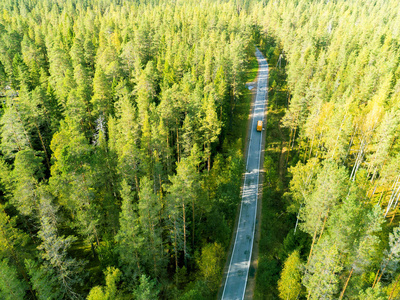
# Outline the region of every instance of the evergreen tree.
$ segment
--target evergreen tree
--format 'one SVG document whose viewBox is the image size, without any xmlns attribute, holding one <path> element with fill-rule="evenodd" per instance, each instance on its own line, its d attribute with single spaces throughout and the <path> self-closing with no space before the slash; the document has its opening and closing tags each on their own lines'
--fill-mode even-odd
<svg viewBox="0 0 400 300">
<path fill-rule="evenodd" d="M 40 228 L 38 235 L 42 241 L 42 243 L 38 248 L 41 252 L 41 258 L 44 260 L 42 268 L 45 268 L 46 279 L 52 274 L 56 279 L 57 290 L 61 293 L 62 297 L 78 298 L 78 295 L 75 291 L 74 285 L 80 282 L 83 277 L 81 273 L 83 268 L 83 262 L 69 257 L 67 252 L 71 245 L 77 238 L 73 236 L 64 237 L 59 235 L 57 228 L 57 209 L 52 203 L 52 196 L 43 188 L 41 191 L 40 208 Z"/>
<path fill-rule="evenodd" d="M 117 289 L 117 284 L 120 278 L 121 273 L 119 270 L 112 267 L 110 267 L 105 271 L 106 281 L 106 286 L 104 287 L 97 286 L 92 288 L 87 298 L 89 300 L 106 300 L 119 299 Z"/>
<path fill-rule="evenodd" d="M 140 283 L 133 293 L 134 297 L 134 299 L 141 300 L 154 300 L 158 299 L 159 292 L 160 292 L 157 287 L 156 282 L 145 275 L 140 276 Z"/>
<path fill-rule="evenodd" d="M 141 231 L 144 238 L 143 244 L 146 255 L 143 255 L 147 265 L 148 272 L 156 278 L 164 268 L 165 262 L 162 240 L 161 210 L 162 206 L 160 197 L 153 192 L 154 183 L 146 178 L 144 176 L 140 184 L 138 211 Z"/>
<path fill-rule="evenodd" d="M 298 298 L 302 288 L 301 281 L 302 274 L 301 273 L 301 263 L 299 253 L 296 249 L 286 260 L 281 274 L 280 280 L 278 281 L 278 285 L 279 295 L 281 299 L 296 299 Z"/>
<path fill-rule="evenodd" d="M 9 266 L 7 259 L 2 261 L 0 261 L 0 295 L 2 299 L 9 300 L 15 300 L 24 299 L 27 288 L 27 284 L 23 281 L 18 278 L 16 268 Z"/>
<path fill-rule="evenodd" d="M 12 171 L 12 175 L 14 182 L 13 202 L 22 215 L 29 216 L 36 219 L 38 213 L 39 199 L 37 189 L 39 180 L 44 177 L 41 171 L 41 166 L 42 158 L 35 155 L 33 150 L 27 149 L 17 153 L 14 164 L 14 170 Z"/>
<path fill-rule="evenodd" d="M 121 211 L 119 219 L 120 221 L 120 228 L 115 238 L 117 245 L 117 249 L 120 259 L 121 267 L 125 274 L 131 278 L 134 278 L 143 272 L 141 257 L 142 254 L 140 250 L 143 248 L 144 240 L 141 234 L 139 222 L 137 214 L 134 208 L 133 199 L 133 194 L 129 185 L 123 180 L 121 186 L 122 190 L 121 191 L 122 202 Z"/>
</svg>

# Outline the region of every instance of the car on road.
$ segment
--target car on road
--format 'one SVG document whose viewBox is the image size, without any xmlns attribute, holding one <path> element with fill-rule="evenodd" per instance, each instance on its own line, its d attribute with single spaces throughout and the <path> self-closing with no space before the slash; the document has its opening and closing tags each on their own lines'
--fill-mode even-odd
<svg viewBox="0 0 400 300">
<path fill-rule="evenodd" d="M 263 124 L 262 120 L 258 120 L 257 123 L 257 131 L 262 131 L 263 125 Z"/>
</svg>

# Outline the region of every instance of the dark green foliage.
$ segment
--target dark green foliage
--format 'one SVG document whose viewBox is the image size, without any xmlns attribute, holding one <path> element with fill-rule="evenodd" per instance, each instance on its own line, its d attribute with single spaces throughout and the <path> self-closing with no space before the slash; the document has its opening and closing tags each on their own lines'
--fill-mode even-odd
<svg viewBox="0 0 400 300">
<path fill-rule="evenodd" d="M 52 270 L 44 268 L 45 267 L 40 267 L 39 263 L 32 260 L 25 260 L 25 265 L 28 271 L 30 278 L 30 282 L 37 298 L 41 300 L 50 299 L 59 299 L 62 295 L 62 290 L 58 288 L 57 278 Z"/>
<path fill-rule="evenodd" d="M 0 261 L 0 295 L 2 299 L 9 300 L 21 300 L 25 298 L 25 293 L 27 289 L 27 283 L 19 279 L 17 271 L 14 267 L 10 266 L 7 260 L 2 260 L 4 261 Z"/>
<path fill-rule="evenodd" d="M 217 292 L 220 268 L 211 273 L 196 253 L 201 253 L 221 264 L 228 245 L 239 198 L 243 164 L 242 151 L 249 105 L 249 94 L 245 86 L 248 75 L 254 79 L 255 68 L 252 19 L 248 4 L 209 1 L 176 3 L 165 1 L 72 0 L 67 2 L 55 1 L 3 0 L 0 4 L 0 128 L 1 140 L 0 199 L 2 206 L 0 217 L 1 259 L 8 258 L 17 278 L 30 285 L 30 297 L 42 299 L 74 298 L 87 296 L 114 299 L 135 297 L 173 299 L 185 294 L 187 298 L 213 298 Z M 246 72 L 251 59 L 252 75 Z M 106 284 L 100 281 L 106 269 Z"/>
</svg>

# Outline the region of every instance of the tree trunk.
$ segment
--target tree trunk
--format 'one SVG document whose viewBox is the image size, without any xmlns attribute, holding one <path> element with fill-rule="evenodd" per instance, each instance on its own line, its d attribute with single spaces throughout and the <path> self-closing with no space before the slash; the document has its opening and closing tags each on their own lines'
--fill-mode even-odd
<svg viewBox="0 0 400 300">
<path fill-rule="evenodd" d="M 178 164 L 180 161 L 180 153 L 179 138 L 179 130 L 178 126 L 176 130 L 177 138 L 177 142 L 176 140 L 177 146 L 177 154 Z"/>
<path fill-rule="evenodd" d="M 195 241 L 195 212 L 194 207 L 195 209 L 194 200 L 194 196 L 192 199 L 192 223 L 193 221 L 192 230 L 192 249 L 194 249 Z"/>
<path fill-rule="evenodd" d="M 175 260 L 175 272 L 179 271 L 178 270 L 178 259 L 177 254 L 178 256 L 177 251 L 177 231 L 176 224 L 176 220 L 174 217 L 174 244 Z M 178 284 L 178 278 L 176 278 L 176 284 Z"/>
<path fill-rule="evenodd" d="M 348 284 L 353 272 L 354 268 L 352 267 L 351 271 L 347 279 L 344 287 L 340 295 L 339 300 L 341 300 L 343 297 Z"/>
<path fill-rule="evenodd" d="M 379 274 L 380 272 L 380 270 L 378 270 L 373 283 L 372 288 L 374 288 Z"/>
<path fill-rule="evenodd" d="M 182 203 L 183 213 L 183 225 L 184 241 L 184 259 L 185 267 L 187 267 L 187 261 L 186 244 L 186 219 L 185 204 L 183 199 Z"/>
<path fill-rule="evenodd" d="M 318 243 L 323 233 L 327 219 L 327 216 L 328 218 L 330 208 L 328 208 L 327 214 L 324 219 L 323 226 L 320 233 L 317 243 Z"/>
<path fill-rule="evenodd" d="M 388 300 L 391 300 L 394 292 L 397 286 L 398 282 L 400 278 L 400 275 L 399 275 L 396 280 L 395 284 L 392 290 Z"/>
<path fill-rule="evenodd" d="M 307 261 L 307 265 L 306 265 L 307 267 L 309 263 L 312 255 L 313 249 L 313 248 L 315 241 L 318 229 L 317 225 L 316 227 L 313 238 L 312 244 L 310 250 L 309 256 Z M 320 212 L 318 219 L 319 221 L 319 219 L 321 215 L 321 214 Z"/>
<path fill-rule="evenodd" d="M 35 121 L 35 126 L 37 131 L 39 135 L 40 141 L 42 143 L 42 147 L 44 151 L 44 156 L 46 159 L 46 163 L 48 168 L 50 169 L 50 164 L 49 157 L 47 153 L 46 146 L 45 146 L 43 141 L 42 134 L 40 132 L 39 127 L 36 123 Z"/>
</svg>

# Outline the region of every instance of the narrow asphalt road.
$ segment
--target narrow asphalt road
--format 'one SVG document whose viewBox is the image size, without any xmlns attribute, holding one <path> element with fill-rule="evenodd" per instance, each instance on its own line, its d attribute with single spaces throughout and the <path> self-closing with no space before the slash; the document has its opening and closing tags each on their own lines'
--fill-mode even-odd
<svg viewBox="0 0 400 300">
<path fill-rule="evenodd" d="M 264 120 L 265 110 L 267 103 L 266 97 L 268 82 L 268 66 L 267 62 L 259 50 L 256 48 L 256 56 L 258 61 L 259 67 L 256 99 L 253 110 L 251 124 L 251 129 L 249 145 L 247 156 L 246 170 L 244 184 L 242 191 L 242 197 L 240 213 L 234 246 L 222 296 L 222 300 L 230 300 L 243 299 L 245 294 L 253 245 L 256 221 L 257 200 L 259 177 L 261 148 L 262 146 L 262 132 L 256 131 L 256 125 L 258 120 Z"/>
</svg>

